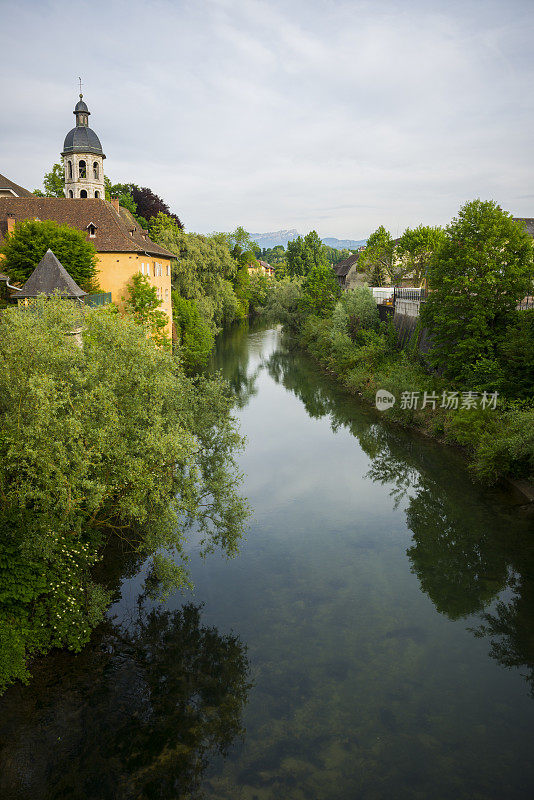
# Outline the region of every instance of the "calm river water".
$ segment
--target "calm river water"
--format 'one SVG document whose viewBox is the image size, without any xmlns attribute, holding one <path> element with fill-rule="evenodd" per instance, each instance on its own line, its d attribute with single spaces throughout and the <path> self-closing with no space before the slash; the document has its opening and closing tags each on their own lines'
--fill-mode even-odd
<svg viewBox="0 0 534 800">
<path fill-rule="evenodd" d="M 154 604 L 142 594 L 143 568 L 133 557 L 115 553 L 117 601 L 90 647 L 78 655 L 58 653 L 38 664 L 29 687 L 13 687 L 0 702 L 0 795 L 4 800 L 35 799 L 205 798 L 209 800 L 489 800 L 534 798 L 534 541 L 531 518 L 504 497 L 475 486 L 456 452 L 382 423 L 382 417 L 347 396 L 303 356 L 286 351 L 276 330 L 250 330 L 245 326 L 222 338 L 212 364 L 230 380 L 238 397 L 240 425 L 248 441 L 240 460 L 246 494 L 255 512 L 239 557 L 227 562 L 216 554 L 201 561 L 194 541 L 190 549 L 194 592 L 172 596 L 166 604 Z"/>
</svg>

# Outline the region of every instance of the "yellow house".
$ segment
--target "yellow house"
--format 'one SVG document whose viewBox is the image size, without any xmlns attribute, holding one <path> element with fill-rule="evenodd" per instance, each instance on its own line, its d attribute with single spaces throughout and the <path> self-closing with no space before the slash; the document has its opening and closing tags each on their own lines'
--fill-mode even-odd
<svg viewBox="0 0 534 800">
<path fill-rule="evenodd" d="M 98 272 L 97 279 L 102 292 L 111 293 L 111 299 L 121 307 L 127 292 L 127 286 L 132 276 L 138 272 L 147 276 L 157 292 L 161 303 L 161 309 L 169 316 L 168 335 L 172 333 L 171 263 L 175 257 L 171 252 L 151 241 L 147 234 L 126 209 L 120 207 L 117 200 L 109 202 L 100 198 L 43 198 L 32 197 L 0 197 L 0 244 L 17 222 L 28 219 L 50 220 L 76 228 L 81 231 L 96 248 L 98 261 Z"/>
</svg>

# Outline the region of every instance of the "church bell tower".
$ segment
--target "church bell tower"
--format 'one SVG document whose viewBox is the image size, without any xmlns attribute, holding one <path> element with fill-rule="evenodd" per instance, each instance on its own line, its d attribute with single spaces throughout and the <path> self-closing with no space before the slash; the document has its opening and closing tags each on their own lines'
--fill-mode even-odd
<svg viewBox="0 0 534 800">
<path fill-rule="evenodd" d="M 88 117 L 90 113 L 81 93 L 73 113 L 76 118 L 76 126 L 66 135 L 62 152 L 65 180 L 65 197 L 70 198 L 98 198 L 105 199 L 103 163 L 105 156 L 99 139 L 95 132 L 88 126 Z"/>
</svg>

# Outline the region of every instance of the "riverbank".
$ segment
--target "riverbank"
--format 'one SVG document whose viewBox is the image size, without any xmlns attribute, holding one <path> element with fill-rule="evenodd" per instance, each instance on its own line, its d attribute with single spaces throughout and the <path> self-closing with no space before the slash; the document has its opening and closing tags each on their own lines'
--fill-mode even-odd
<svg viewBox="0 0 534 800">
<path fill-rule="evenodd" d="M 110 570 L 115 602 L 90 644 L 78 654 L 56 651 L 40 664 L 30 685 L 11 687 L 0 700 L 0 796 L 6 800 L 65 798 L 72 800 L 130 800 L 135 796 L 208 797 L 212 800 L 303 800 L 336 800 L 340 797 L 460 800 L 476 797 L 524 800 L 532 795 L 534 768 L 529 752 L 534 710 L 528 694 L 532 683 L 532 539 L 529 521 L 499 495 L 471 482 L 459 453 L 395 425 L 380 424 L 385 417 L 349 395 L 302 351 L 288 351 L 277 332 L 255 323 L 237 325 L 218 339 L 208 371 L 222 374 L 234 390 L 238 426 L 249 443 L 237 460 L 254 516 L 237 558 L 201 558 L 198 541 L 189 541 L 188 554 L 194 592 L 172 592 L 165 604 L 145 596 L 146 564 L 123 556 L 120 541 L 101 567 Z"/>
<path fill-rule="evenodd" d="M 327 372 L 341 382 L 345 389 L 376 408 L 376 393 L 382 390 L 390 393 L 395 399 L 382 413 L 384 421 L 412 429 L 443 443 L 457 447 L 462 451 L 475 478 L 486 485 L 493 485 L 505 480 L 523 499 L 523 503 L 534 503 L 534 409 L 532 401 L 504 399 L 489 393 L 464 391 L 425 369 L 415 352 L 398 349 L 393 331 L 384 324 L 377 330 L 360 330 L 354 342 L 348 335 L 337 332 L 332 318 L 321 319 L 311 315 L 297 328 L 287 332 L 293 346 L 302 348 Z"/>
</svg>

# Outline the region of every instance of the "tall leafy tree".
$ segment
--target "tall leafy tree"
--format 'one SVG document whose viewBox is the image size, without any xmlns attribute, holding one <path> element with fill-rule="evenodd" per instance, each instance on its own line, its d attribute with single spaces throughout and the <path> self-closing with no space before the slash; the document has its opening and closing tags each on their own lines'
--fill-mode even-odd
<svg viewBox="0 0 534 800">
<path fill-rule="evenodd" d="M 338 299 L 341 291 L 334 272 L 329 264 L 320 264 L 311 268 L 302 285 L 302 295 L 299 301 L 299 309 L 305 313 L 310 313 L 322 317 L 326 317 L 331 314 Z"/>
<path fill-rule="evenodd" d="M 88 241 L 82 232 L 67 225 L 60 225 L 52 221 L 25 220 L 16 224 L 14 230 L 8 234 L 0 251 L 4 255 L 3 268 L 13 281 L 24 283 L 34 270 L 48 249 L 51 249 L 63 266 L 80 287 L 86 291 L 93 291 L 96 287 L 97 262 L 96 251 L 92 243 Z"/>
<path fill-rule="evenodd" d="M 533 253 L 532 240 L 521 223 L 517 223 L 494 202 L 477 199 L 464 205 L 445 231 L 444 241 L 431 265 L 429 272 L 429 284 L 431 292 L 421 311 L 422 322 L 430 329 L 433 344 L 430 356 L 432 363 L 441 369 L 445 375 L 468 382 L 477 363 L 482 359 L 493 362 L 496 345 L 514 317 L 516 307 L 529 288 L 532 273 Z"/>
<path fill-rule="evenodd" d="M 394 242 L 390 233 L 382 226 L 381 226 L 369 236 L 366 247 L 360 258 L 360 262 L 361 266 L 366 272 L 370 286 L 381 286 L 391 280 L 395 277 L 394 262 Z"/>
<path fill-rule="evenodd" d="M 137 323 L 146 327 L 157 343 L 166 346 L 170 344 L 165 330 L 169 321 L 165 312 L 161 310 L 161 303 L 157 296 L 156 287 L 151 284 L 148 277 L 136 272 L 131 279 L 127 287 L 127 294 L 124 298 L 126 311 L 131 314 Z"/>
<path fill-rule="evenodd" d="M 404 232 L 397 244 L 397 252 L 403 262 L 403 268 L 406 274 L 413 276 L 413 282 L 415 286 L 420 286 L 423 280 L 427 275 L 432 257 L 438 251 L 444 240 L 444 233 L 442 227 L 434 227 L 421 225 L 413 229 L 407 228 Z"/>
<path fill-rule="evenodd" d="M 289 275 L 294 276 L 303 276 L 308 274 L 312 268 L 327 265 L 329 261 L 327 249 L 323 244 L 316 231 L 311 231 L 303 238 L 299 236 L 294 240 L 287 243 L 287 266 Z"/>
<path fill-rule="evenodd" d="M 239 481 L 234 455 L 242 443 L 230 414 L 234 403 L 221 378 L 189 380 L 169 350 L 157 347 L 142 325 L 110 308 L 87 310 L 81 349 L 66 335 L 76 320 L 76 304 L 52 298 L 24 308 L 11 307 L 0 315 L 0 495 L 0 688 L 15 677 L 26 677 L 27 654 L 45 653 L 53 647 L 81 648 L 102 616 L 109 595 L 94 583 L 89 571 L 108 538 L 127 543 L 143 558 L 152 557 L 151 575 L 164 591 L 188 581 L 183 561 L 185 537 L 191 525 L 197 527 L 205 554 L 219 546 L 228 556 L 235 555 L 247 511 L 237 492 Z M 174 551 L 173 559 L 163 556 Z"/>
<path fill-rule="evenodd" d="M 287 271 L 289 275 L 293 277 L 306 275 L 308 268 L 308 263 L 304 241 L 302 237 L 300 235 L 292 241 L 288 241 L 287 246 Z"/>
<path fill-rule="evenodd" d="M 38 196 L 53 197 L 65 197 L 65 189 L 64 169 L 61 163 L 55 163 L 49 172 L 44 174 L 43 183 L 44 191 L 37 189 L 33 192 Z"/>
</svg>

